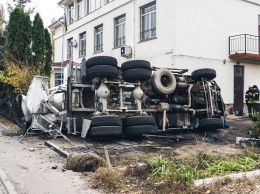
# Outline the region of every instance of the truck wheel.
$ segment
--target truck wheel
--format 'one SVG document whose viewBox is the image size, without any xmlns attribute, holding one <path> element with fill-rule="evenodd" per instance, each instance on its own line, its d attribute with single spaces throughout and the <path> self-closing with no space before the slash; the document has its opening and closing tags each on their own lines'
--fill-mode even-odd
<svg viewBox="0 0 260 194">
<path fill-rule="evenodd" d="M 132 69 L 140 68 L 142 69 L 146 69 L 150 70 L 151 68 L 150 62 L 149 61 L 141 60 L 133 60 L 129 61 L 122 63 L 121 68 L 122 72 Z"/>
<path fill-rule="evenodd" d="M 126 117 L 124 122 L 124 126 L 127 127 L 131 126 L 146 125 L 155 125 L 155 118 L 152 116 L 134 116 L 130 117 Z"/>
<path fill-rule="evenodd" d="M 89 68 L 99 65 L 108 65 L 112 66 L 117 67 L 117 59 L 113 57 L 107 56 L 98 56 L 90 58 L 89 58 L 86 63 L 86 67 Z"/>
<path fill-rule="evenodd" d="M 122 134 L 122 127 L 120 126 L 99 126 L 97 127 L 91 127 L 89 130 L 88 135 L 92 137 L 100 137 L 117 136 L 121 136 Z"/>
<path fill-rule="evenodd" d="M 201 119 L 199 122 L 199 129 L 206 130 L 214 130 L 219 129 L 224 127 L 224 125 L 221 119 L 217 118 L 209 118 L 207 119 Z"/>
<path fill-rule="evenodd" d="M 104 77 L 113 79 L 118 77 L 118 69 L 116 67 L 108 65 L 97 65 L 99 66 L 95 66 L 88 69 L 87 74 L 88 72 L 88 77 L 92 79 L 92 78 L 97 77 Z"/>
<path fill-rule="evenodd" d="M 192 72 L 191 76 L 194 81 L 200 81 L 202 77 L 203 78 L 209 80 L 211 80 L 215 78 L 216 76 L 216 71 L 214 69 L 206 68 L 201 68 L 203 69 L 198 69 Z"/>
<path fill-rule="evenodd" d="M 121 126 L 121 118 L 118 116 L 95 116 L 90 118 L 91 122 L 91 127 L 104 126 Z"/>
<path fill-rule="evenodd" d="M 133 69 L 127 70 L 123 72 L 122 71 L 122 76 L 125 81 L 134 81 L 138 80 L 143 81 L 147 81 L 151 79 L 152 71 L 147 69 L 135 68 L 137 69 Z"/>
<path fill-rule="evenodd" d="M 159 94 L 165 95 L 170 94 L 176 89 L 176 81 L 175 77 L 172 73 L 172 72 L 167 69 L 163 68 L 162 69 L 156 70 L 153 75 L 152 78 L 152 85 L 155 91 Z"/>
<path fill-rule="evenodd" d="M 127 136 L 142 136 L 144 134 L 150 134 L 155 133 L 156 129 L 155 125 L 141 125 L 137 126 L 133 126 L 127 127 L 124 129 L 124 134 Z"/>
</svg>

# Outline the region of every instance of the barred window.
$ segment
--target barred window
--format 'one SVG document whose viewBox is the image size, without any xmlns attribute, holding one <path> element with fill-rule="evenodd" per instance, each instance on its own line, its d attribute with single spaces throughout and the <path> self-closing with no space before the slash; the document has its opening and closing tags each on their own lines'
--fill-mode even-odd
<svg viewBox="0 0 260 194">
<path fill-rule="evenodd" d="M 103 51 L 103 25 L 102 25 L 95 27 L 95 42 L 94 46 L 95 45 L 94 49 L 94 53 L 101 52 Z"/>
<path fill-rule="evenodd" d="M 148 40 L 152 38 L 156 37 L 156 2 L 149 4 L 141 8 L 141 26 L 140 41 L 143 41 Z"/>
<path fill-rule="evenodd" d="M 120 47 L 123 45 L 125 45 L 125 24 L 126 18 L 124 14 L 123 16 L 121 16 L 117 18 L 115 18 L 115 29 L 114 46 L 115 48 Z"/>
<path fill-rule="evenodd" d="M 79 37 L 79 56 L 85 56 L 86 54 L 86 32 L 84 32 L 80 34 Z"/>
</svg>

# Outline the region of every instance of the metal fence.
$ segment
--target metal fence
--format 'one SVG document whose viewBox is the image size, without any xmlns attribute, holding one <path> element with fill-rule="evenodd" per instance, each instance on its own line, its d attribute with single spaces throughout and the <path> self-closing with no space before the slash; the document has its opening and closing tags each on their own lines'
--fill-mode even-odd
<svg viewBox="0 0 260 194">
<path fill-rule="evenodd" d="M 8 101 L 1 101 L 0 104 L 0 115 L 1 115 L 11 120 L 11 121 L 15 121 L 14 117 L 13 117 L 12 113 L 9 108 L 7 104 Z"/>
<path fill-rule="evenodd" d="M 141 32 L 140 35 L 140 41 L 143 41 L 151 39 L 155 37 L 156 37 L 156 28 L 151 28 L 153 29 L 146 30 Z"/>
<path fill-rule="evenodd" d="M 246 53 L 255 54 L 259 54 L 259 36 L 250 35 L 248 34 L 242 34 L 240 35 L 230 36 L 229 39 L 229 55 L 232 54 Z"/>
</svg>

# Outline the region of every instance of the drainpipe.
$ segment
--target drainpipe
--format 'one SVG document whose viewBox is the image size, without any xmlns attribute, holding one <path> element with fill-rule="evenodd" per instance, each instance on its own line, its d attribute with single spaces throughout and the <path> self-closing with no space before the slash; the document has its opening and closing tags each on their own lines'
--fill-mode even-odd
<svg viewBox="0 0 260 194">
<path fill-rule="evenodd" d="M 132 24 L 132 37 L 133 35 L 132 42 L 132 59 L 135 60 L 135 0 L 132 0 L 132 13 L 133 17 Z"/>
<path fill-rule="evenodd" d="M 63 27 L 62 32 L 62 56 L 61 71 L 61 76 L 62 84 L 64 84 L 64 76 L 63 78 L 64 71 L 64 67 L 63 69 L 64 65 L 64 24 L 63 24 L 58 20 L 60 24 L 62 24 Z M 63 16 L 64 18 L 64 23 L 65 21 L 65 7 L 60 5 L 59 4 L 58 2 L 58 6 L 62 8 L 63 8 L 64 12 Z"/>
</svg>

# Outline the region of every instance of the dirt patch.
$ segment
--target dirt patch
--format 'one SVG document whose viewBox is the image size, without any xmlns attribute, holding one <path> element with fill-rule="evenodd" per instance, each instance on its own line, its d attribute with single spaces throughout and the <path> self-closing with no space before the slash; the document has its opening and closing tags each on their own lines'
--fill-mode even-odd
<svg viewBox="0 0 260 194">
<path fill-rule="evenodd" d="M 199 153 L 214 154 L 226 159 L 234 155 L 241 155 L 243 151 L 240 146 L 235 144 L 236 137 L 249 137 L 249 132 L 252 122 L 249 118 L 239 117 L 232 118 L 227 118 L 226 123 L 231 127 L 213 131 L 175 131 L 164 133 L 159 133 L 154 136 L 147 136 L 146 138 L 138 139 L 83 139 L 73 136 L 68 136 L 75 146 L 72 147 L 70 143 L 62 138 L 52 139 L 52 141 L 64 150 L 70 153 L 94 153 L 105 159 L 104 146 L 106 146 L 108 151 L 113 170 L 110 172 L 106 165 L 102 163 L 95 173 L 91 172 L 82 173 L 81 175 L 84 180 L 95 189 L 101 189 L 108 193 L 170 193 L 174 190 L 177 193 L 259 193 L 260 189 L 252 183 L 259 180 L 256 178 L 233 180 L 228 180 L 202 187 L 193 187 L 190 185 L 176 184 L 172 184 L 161 182 L 155 182 L 149 179 L 149 169 L 144 168 L 144 172 L 139 167 L 146 163 L 149 158 L 157 155 L 161 155 L 171 160 L 192 159 Z M 30 138 L 28 136 L 27 142 Z"/>
</svg>

